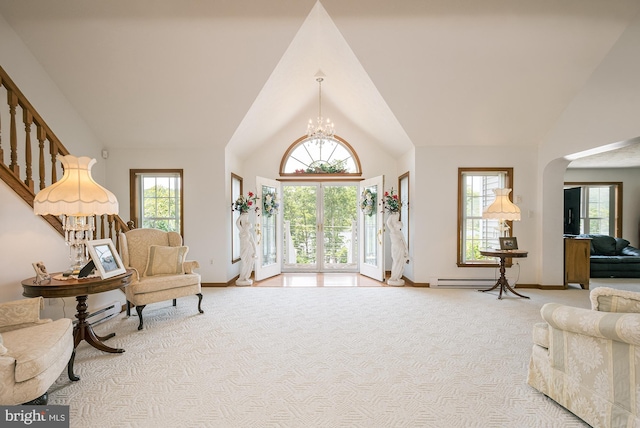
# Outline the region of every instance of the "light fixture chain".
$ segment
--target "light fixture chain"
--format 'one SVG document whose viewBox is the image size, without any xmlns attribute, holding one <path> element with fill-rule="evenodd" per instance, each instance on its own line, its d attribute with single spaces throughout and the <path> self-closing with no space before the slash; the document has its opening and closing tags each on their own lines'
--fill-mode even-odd
<svg viewBox="0 0 640 428">
<path fill-rule="evenodd" d="M 322 78 L 318 78 L 317 80 L 319 83 L 319 112 L 318 117 L 321 121 L 322 117 L 322 113 L 321 109 L 322 101 L 322 92 L 321 87 L 323 79 Z"/>
<path fill-rule="evenodd" d="M 322 144 L 323 140 L 333 138 L 334 134 L 334 124 L 328 119 L 325 121 L 322 115 L 322 83 L 324 79 L 321 77 L 317 77 L 316 80 L 319 84 L 318 93 L 318 116 L 315 121 L 309 120 L 307 131 L 307 136 L 310 138 L 314 138 L 318 140 L 318 144 Z"/>
</svg>

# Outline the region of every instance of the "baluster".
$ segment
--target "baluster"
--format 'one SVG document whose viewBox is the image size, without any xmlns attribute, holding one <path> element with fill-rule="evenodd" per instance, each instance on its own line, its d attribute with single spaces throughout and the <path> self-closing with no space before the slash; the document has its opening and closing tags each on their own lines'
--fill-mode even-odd
<svg viewBox="0 0 640 428">
<path fill-rule="evenodd" d="M 51 184 L 56 183 L 57 181 L 56 159 L 57 149 L 55 142 L 50 140 L 50 152 L 52 168 L 51 169 Z"/>
<path fill-rule="evenodd" d="M 108 220 L 108 216 L 102 215 L 101 214 L 100 221 L 101 237 L 103 240 L 106 236 L 105 229 L 105 218 L 106 216 Z"/>
<path fill-rule="evenodd" d="M 120 252 L 121 247 L 120 242 L 120 237 L 121 227 L 118 223 L 116 226 L 116 237 L 115 242 L 116 250 L 119 254 Z"/>
<path fill-rule="evenodd" d="M 113 235 L 114 215 L 111 214 L 107 216 L 108 218 L 108 237 L 113 240 Z"/>
<path fill-rule="evenodd" d="M 16 108 L 18 104 L 18 98 L 16 94 L 12 91 L 8 89 L 7 92 L 8 99 L 8 103 L 10 108 L 10 165 L 9 167 L 16 177 L 19 177 L 19 167 L 17 163 L 17 142 L 16 115 Z"/>
<path fill-rule="evenodd" d="M 32 165 L 32 158 L 31 135 L 31 129 L 33 121 L 33 117 L 30 111 L 23 109 L 23 120 L 25 127 L 25 151 L 26 173 L 26 177 L 24 181 L 27 186 L 33 193 L 34 187 Z"/>
<path fill-rule="evenodd" d="M 46 131 L 40 123 L 36 123 L 37 127 L 37 137 L 39 144 L 39 189 L 41 190 L 46 187 L 45 180 L 46 176 L 45 167 L 45 163 L 44 144 L 46 137 Z"/>
</svg>

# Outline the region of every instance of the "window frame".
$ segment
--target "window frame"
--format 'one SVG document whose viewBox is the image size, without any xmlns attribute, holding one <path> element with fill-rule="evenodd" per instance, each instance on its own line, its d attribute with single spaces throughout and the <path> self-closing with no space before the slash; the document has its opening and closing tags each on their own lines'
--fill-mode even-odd
<svg viewBox="0 0 640 428">
<path fill-rule="evenodd" d="M 622 228 L 623 222 L 623 182 L 571 182 L 564 182 L 564 188 L 571 187 L 581 187 L 581 195 L 580 218 L 581 221 L 589 218 L 588 216 L 583 218 L 583 214 L 588 211 L 588 206 L 583 204 L 583 200 L 584 188 L 593 187 L 601 187 L 606 186 L 613 187 L 613 194 L 614 200 L 611 205 L 614 207 L 613 220 L 609 220 L 610 228 L 613 224 L 613 235 L 610 230 L 610 236 L 623 238 L 623 232 Z M 580 233 L 592 233 L 586 231 Z"/>
<path fill-rule="evenodd" d="M 232 210 L 231 221 L 231 263 L 234 264 L 240 261 L 240 244 L 239 231 L 236 226 L 236 222 L 240 215 L 240 211 Z M 231 175 L 230 187 L 231 207 L 239 196 L 243 194 L 243 178 L 240 176 L 232 172 Z M 234 190 L 237 185 L 239 193 Z M 237 256 L 235 253 L 237 250 Z"/>
<path fill-rule="evenodd" d="M 280 177 L 300 178 L 307 180 L 310 178 L 318 178 L 325 179 L 329 177 L 334 177 L 342 179 L 350 177 L 360 177 L 362 173 L 361 163 L 357 154 L 351 145 L 344 139 L 336 135 L 334 135 L 332 139 L 345 148 L 351 156 L 355 165 L 356 172 L 346 173 L 294 173 L 289 173 L 285 172 L 285 168 L 290 157 L 297 148 L 311 138 L 305 135 L 299 138 L 292 143 L 285 152 L 281 160 L 279 171 Z"/>
<path fill-rule="evenodd" d="M 134 222 L 134 226 L 138 229 L 141 225 L 139 215 L 141 207 L 140 180 L 141 176 L 150 176 L 165 177 L 170 174 L 175 175 L 179 177 L 179 223 L 179 232 L 184 241 L 184 196 L 183 192 L 184 186 L 183 169 L 130 169 L 130 219 Z"/>
<path fill-rule="evenodd" d="M 467 246 L 463 243 L 465 218 L 464 215 L 464 207 L 465 201 L 463 201 L 463 180 L 464 176 L 474 172 L 481 173 L 477 175 L 488 175 L 493 172 L 497 175 L 501 173 L 504 174 L 504 188 L 509 188 L 513 189 L 514 181 L 513 167 L 458 167 L 458 200 L 457 243 L 457 267 L 495 267 L 500 265 L 497 261 L 476 262 L 470 263 L 462 260 L 464 259 L 462 252 Z M 505 222 L 509 227 L 507 236 L 513 237 L 512 221 Z M 513 202 L 513 190 L 509 195 L 509 199 Z M 507 259 L 507 265 L 510 265 L 510 259 Z M 482 219 L 482 221 L 487 222 L 487 219 Z"/>
<path fill-rule="evenodd" d="M 410 172 L 408 171 L 398 177 L 398 195 L 399 199 L 402 203 L 400 210 L 400 218 L 402 222 L 403 226 L 402 232 L 404 235 L 408 250 L 410 248 L 409 235 L 410 237 L 409 230 L 410 226 L 409 217 L 409 206 L 410 184 Z M 403 191 L 403 184 L 406 183 L 406 195 Z"/>
</svg>

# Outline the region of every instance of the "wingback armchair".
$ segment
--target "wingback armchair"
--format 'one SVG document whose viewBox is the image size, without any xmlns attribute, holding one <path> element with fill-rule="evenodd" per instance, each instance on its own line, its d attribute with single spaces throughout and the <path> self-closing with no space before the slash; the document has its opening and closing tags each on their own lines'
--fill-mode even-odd
<svg viewBox="0 0 640 428">
<path fill-rule="evenodd" d="M 548 302 L 541 308 L 541 315 L 545 322 L 536 324 L 533 330 L 533 346 L 528 375 L 528 384 L 554 400 L 594 427 L 640 427 L 638 412 L 640 405 L 640 293 L 614 289 L 606 287 L 599 287 L 592 290 L 590 294 L 592 309 L 577 308 Z"/>
<path fill-rule="evenodd" d="M 35 404 L 46 405 L 48 400 L 47 391 L 56 380 L 67 365 L 74 350 L 73 328 L 71 319 L 65 318 L 54 321 L 47 319 L 41 319 L 39 314 L 43 303 L 43 297 L 0 303 L 0 405 Z M 75 377 L 69 367 L 69 377 Z"/>
<path fill-rule="evenodd" d="M 142 312 L 145 306 L 149 304 L 173 299 L 174 307 L 178 298 L 191 295 L 198 295 L 198 312 L 203 313 L 201 306 L 202 299 L 200 275 L 192 271 L 200 266 L 197 261 L 185 261 L 188 247 L 182 245 L 182 236 L 175 232 L 166 232 L 158 229 L 144 228 L 124 232 L 119 235 L 121 257 L 124 265 L 129 269 L 135 269 L 134 279 L 130 285 L 124 288 L 127 300 L 127 315 L 130 315 L 131 304 L 135 305 L 139 320 L 138 330 L 143 329 L 143 321 Z"/>
</svg>

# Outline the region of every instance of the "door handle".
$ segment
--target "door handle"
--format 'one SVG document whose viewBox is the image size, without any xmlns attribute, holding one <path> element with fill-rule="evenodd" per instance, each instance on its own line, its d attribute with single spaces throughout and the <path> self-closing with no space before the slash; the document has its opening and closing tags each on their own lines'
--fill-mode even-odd
<svg viewBox="0 0 640 428">
<path fill-rule="evenodd" d="M 257 240 L 256 245 L 260 245 L 261 239 L 261 227 L 260 223 L 256 223 L 255 228 L 255 232 L 257 236 Z"/>
</svg>

